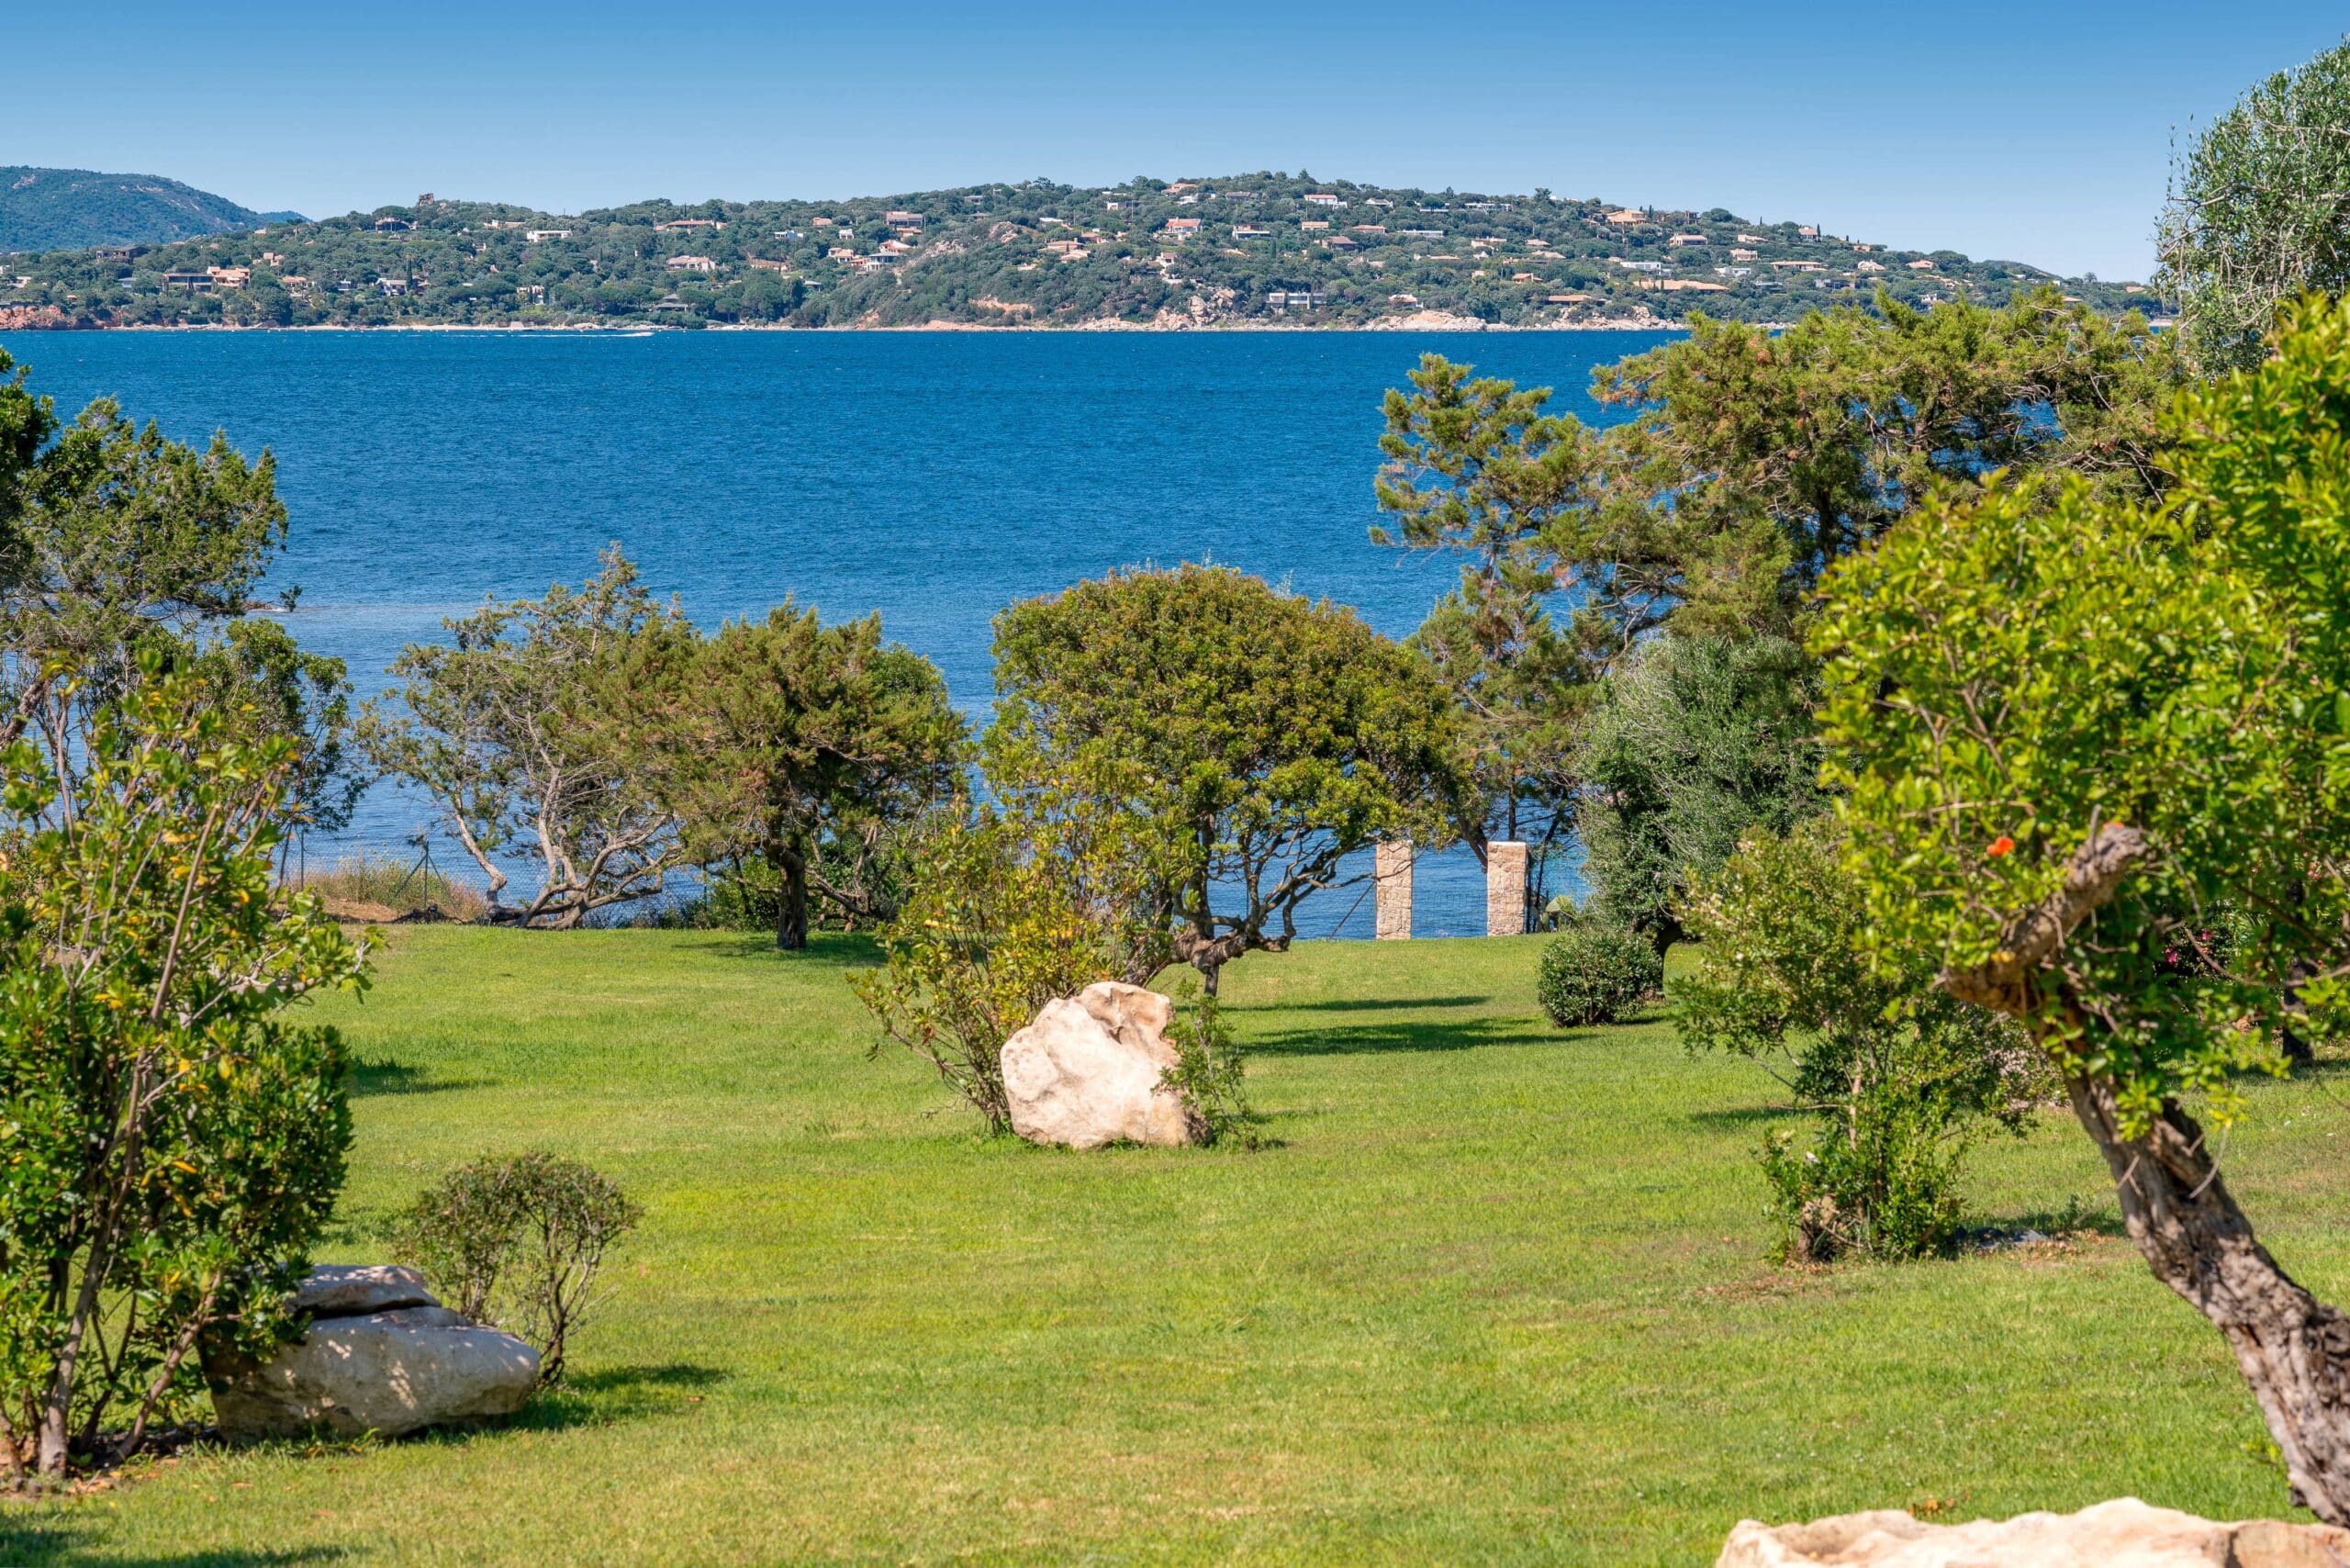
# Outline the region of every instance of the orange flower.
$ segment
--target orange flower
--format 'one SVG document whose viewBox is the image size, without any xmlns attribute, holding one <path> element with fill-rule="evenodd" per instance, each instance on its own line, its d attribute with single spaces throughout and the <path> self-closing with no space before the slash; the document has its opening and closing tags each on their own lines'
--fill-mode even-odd
<svg viewBox="0 0 2350 1568">
<path fill-rule="evenodd" d="M 1988 847 L 1988 854 L 1994 857 L 2005 857 L 2015 848 L 2015 842 L 2009 835 L 2002 834 L 1992 842 Z"/>
</svg>

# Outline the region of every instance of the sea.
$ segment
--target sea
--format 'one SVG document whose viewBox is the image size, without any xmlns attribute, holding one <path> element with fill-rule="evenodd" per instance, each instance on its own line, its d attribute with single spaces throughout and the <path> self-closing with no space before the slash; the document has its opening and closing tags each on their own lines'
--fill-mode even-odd
<svg viewBox="0 0 2350 1568">
<path fill-rule="evenodd" d="M 268 588 L 298 595 L 285 622 L 305 645 L 343 658 L 361 695 L 379 693 L 402 645 L 442 638 L 445 618 L 594 573 L 599 551 L 615 543 L 700 625 L 760 615 L 788 594 L 835 619 L 879 611 L 887 634 L 936 662 L 959 708 L 982 723 L 992 701 L 990 619 L 1009 603 L 1125 566 L 1214 560 L 1356 608 L 1380 632 L 1406 636 L 1458 576 L 1459 561 L 1372 544 L 1382 398 L 1427 353 L 1473 364 L 1480 373 L 1556 389 L 1553 409 L 1609 420 L 1586 394 L 1593 368 L 1665 342 L 1662 332 L 305 332 L 198 331 L 17 332 L 0 342 L 67 415 L 102 394 L 184 442 L 222 431 L 243 453 L 274 453 L 290 533 Z M 1416 935 L 1482 935 L 1484 890 L 1475 861 L 1460 849 L 1423 857 L 1416 870 Z M 300 853 L 312 866 L 358 852 L 415 859 L 425 802 L 378 784 L 339 839 L 312 835 Z M 1370 902 L 1349 888 L 1306 910 L 1301 936 L 1369 936 Z M 1552 870 L 1553 886 L 1578 887 L 1571 860 Z M 458 870 L 464 858 L 444 843 L 434 863 Z"/>
</svg>

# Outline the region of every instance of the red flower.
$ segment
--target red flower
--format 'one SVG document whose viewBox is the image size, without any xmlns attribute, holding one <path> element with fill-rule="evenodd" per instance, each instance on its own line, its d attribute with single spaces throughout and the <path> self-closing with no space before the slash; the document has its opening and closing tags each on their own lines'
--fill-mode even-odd
<svg viewBox="0 0 2350 1568">
<path fill-rule="evenodd" d="M 1988 847 L 1988 854 L 1993 857 L 2004 857 L 2011 852 L 2015 846 L 2015 842 L 2009 835 L 2002 834 L 1992 842 Z"/>
</svg>

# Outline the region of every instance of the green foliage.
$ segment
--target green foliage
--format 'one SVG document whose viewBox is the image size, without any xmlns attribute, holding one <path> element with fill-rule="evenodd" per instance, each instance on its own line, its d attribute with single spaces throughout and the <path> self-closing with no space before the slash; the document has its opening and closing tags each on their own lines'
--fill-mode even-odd
<svg viewBox="0 0 2350 1568">
<path fill-rule="evenodd" d="M 397 1255 L 421 1269 L 448 1304 L 467 1318 L 514 1332 L 541 1350 L 541 1385 L 562 1383 L 570 1339 L 606 1294 L 598 1288 L 607 1254 L 642 1217 L 641 1211 L 613 1182 L 580 1162 L 538 1149 L 508 1158 L 487 1157 L 459 1169 L 418 1196 L 395 1223 Z"/>
<path fill-rule="evenodd" d="M 1663 984 L 1663 963 L 1651 941 L 1628 928 L 1602 920 L 1578 920 L 1569 924 L 1545 946 L 1539 961 L 1537 998 L 1545 1014 L 1560 1027 L 1581 1027 L 1620 1022 Z"/>
<path fill-rule="evenodd" d="M 2056 1092 L 2039 1054 L 2012 1022 L 1932 989 L 1930 969 L 1877 968 L 1863 951 L 1860 890 L 1841 864 L 1841 828 L 1818 816 L 1784 836 L 1756 834 L 1685 896 L 1679 917 L 1698 945 L 1695 967 L 1672 988 L 1680 1034 L 1692 1051 L 1721 1050 L 1758 1061 L 1784 1083 L 1794 1104 L 1819 1118 L 1818 1134 L 1802 1149 L 1783 1133 L 1771 1136 L 1761 1154 L 1786 1258 L 1824 1262 L 1847 1252 L 1896 1259 L 1945 1249 L 1963 1218 L 1958 1189 L 1965 1149 L 1995 1123 L 2019 1131 L 2031 1107 Z"/>
<path fill-rule="evenodd" d="M 2350 286 L 2350 45 L 2340 45 L 2259 84 L 2199 134 L 2173 169 L 2169 204 L 2157 233 L 2161 287 L 2178 301 L 2180 335 L 2199 368 L 2211 375 L 2256 365 L 2283 308 L 2311 290 L 2337 294 Z"/>
<path fill-rule="evenodd" d="M 1582 873 L 1593 890 L 1595 913 L 1649 935 L 1662 951 L 1681 935 L 1677 909 L 1692 875 L 1718 868 L 1750 830 L 1784 833 L 1827 803 L 1817 783 L 1820 752 L 1811 734 L 1816 677 L 1804 651 L 1775 636 L 1743 639 L 1675 632 L 1648 640 L 1607 678 L 1587 726 L 1581 768 L 1588 786 L 1581 819 L 1587 851 Z"/>
<path fill-rule="evenodd" d="M 1245 1148 L 1259 1148 L 1259 1139 L 1245 1090 L 1245 1054 L 1214 997 L 1187 986 L 1174 997 L 1175 1012 L 1167 1035 L 1178 1054 L 1177 1064 L 1164 1071 L 1162 1082 L 1179 1094 L 1203 1131 L 1202 1141 L 1210 1146 L 1230 1143 Z"/>
<path fill-rule="evenodd" d="M 879 1025 L 884 1036 L 930 1064 L 952 1091 L 980 1113 L 992 1135 L 1011 1128 L 1000 1055 L 1005 1039 L 1032 1022 L 1044 1004 L 1108 978 L 1143 984 L 1166 964 L 1169 945 L 1157 891 L 1165 876 L 1161 845 L 1147 823 L 1125 812 L 1110 792 L 1079 776 L 1072 781 L 1027 778 L 997 805 L 946 810 L 924 820 L 913 841 L 912 890 L 898 916 L 881 930 L 885 964 L 852 977 L 850 983 Z"/>
<path fill-rule="evenodd" d="M 291 740 L 241 736 L 202 684 L 151 662 L 119 708 L 97 710 L 76 774 L 61 781 L 34 747 L 21 743 L 0 756 L 6 815 L 0 847 L 0 1110 L 9 1157 L 0 1170 L 0 1462 L 59 1473 L 74 1452 L 120 1458 L 140 1447 L 154 1410 L 184 1390 L 198 1338 L 264 1344 L 335 1199 L 351 1136 L 341 1047 L 332 1030 L 287 1025 L 281 1012 L 308 991 L 364 984 L 364 955 L 307 896 L 283 897 L 271 887 L 271 859 L 300 757 Z M 129 1429 L 99 1444 L 109 1417 L 129 1406 Z"/>
<path fill-rule="evenodd" d="M 164 439 L 153 423 L 139 428 L 108 398 L 96 399 L 69 424 L 58 429 L 47 401 L 24 391 L 19 374 L 0 395 L 0 682 L 13 711 L 0 715 L 0 744 L 30 731 L 41 736 L 58 770 L 71 771 L 90 705 L 113 700 L 136 675 L 139 649 L 163 638 L 188 639 L 207 626 L 240 615 L 284 538 L 285 513 L 274 492 L 274 461 L 266 454 L 250 465 L 219 434 L 202 451 Z"/>
<path fill-rule="evenodd" d="M 557 584 L 538 600 L 490 601 L 472 616 L 446 622 L 454 645 L 410 644 L 391 666 L 403 684 L 370 705 L 360 724 L 360 743 L 377 769 L 414 784 L 439 807 L 442 827 L 465 849 L 483 873 L 493 920 L 526 925 L 576 928 L 591 911 L 662 891 L 666 876 L 690 858 L 675 804 L 673 726 L 680 696 L 699 672 L 699 641 L 677 607 L 661 605 L 636 582 L 635 568 L 614 550 L 607 552 L 601 571 L 578 589 Z M 517 842 L 529 846 L 541 868 L 540 885 L 525 905 L 501 902 L 509 878 L 498 852 Z"/>
<path fill-rule="evenodd" d="M 1213 992 L 1216 969 L 1245 951 L 1284 949 L 1294 936 L 1297 905 L 1314 893 L 1350 880 L 1341 863 L 1385 834 L 1438 843 L 1460 794 L 1449 700 L 1422 657 L 1376 634 L 1349 609 L 1286 594 L 1232 568 L 1187 565 L 1177 569 L 1125 572 L 1013 606 L 996 618 L 998 708 L 987 742 L 990 779 L 1001 790 L 1035 778 L 1080 783 L 1098 799 L 1097 810 L 1144 824 L 1157 919 L 1175 928 L 1174 956 L 1200 969 Z"/>
<path fill-rule="evenodd" d="M 301 831 L 334 834 L 346 826 L 367 781 L 350 748 L 351 688 L 343 660 L 305 651 L 283 627 L 268 620 L 241 619 L 228 622 L 218 638 L 198 646 L 192 666 L 218 694 L 240 728 L 257 740 L 276 734 L 295 740 L 299 759 L 285 801 L 291 824 Z"/>
<path fill-rule="evenodd" d="M 848 916 L 874 920 L 892 913 L 888 878 L 910 824 L 952 792 L 964 750 L 964 727 L 935 666 L 916 654 L 883 641 L 878 615 L 828 627 L 788 600 L 762 621 L 730 623 L 701 646 L 679 704 L 680 730 L 665 743 L 676 751 L 673 789 L 694 859 L 722 866 L 719 881 L 739 900 L 769 902 L 778 946 L 794 949 L 806 944 L 811 889 Z"/>
<path fill-rule="evenodd" d="M 2162 507 L 2103 500 L 2082 486 L 2005 485 L 1943 498 L 1832 577 L 1818 644 L 1830 657 L 1825 723 L 1835 774 L 1850 787 L 1853 853 L 1876 948 L 1956 971 L 2028 964 L 2017 1008 L 2060 1052 L 2065 1070 L 2109 1085 L 2125 1131 L 2144 1129 L 2177 1093 L 2203 1089 L 2223 1120 L 2241 1103 L 2233 1073 L 2275 1059 L 2267 1033 L 2284 1004 L 2274 980 L 2299 960 L 2333 974 L 2350 890 L 2331 846 L 2350 841 L 2344 752 L 2350 683 L 2350 313 L 2331 305 L 2304 311 L 2264 368 L 2190 394 L 2176 415 L 2177 488 Z M 2164 961 L 2225 902 L 2240 909 L 2254 934 L 2229 977 L 2184 983 Z M 2042 908 L 2077 921 L 2108 890 L 2094 917 L 2057 948 L 2016 958 L 2011 931 L 2020 913 Z M 2128 868 L 2079 883 L 2081 856 L 2120 846 Z M 2322 1014 L 2338 991 L 2329 980 L 2310 994 Z"/>
<path fill-rule="evenodd" d="M 1371 531 L 1375 543 L 1464 554 L 1460 585 L 1440 601 L 1411 641 L 1428 656 L 1460 710 L 1460 767 L 1472 785 L 1460 824 L 1481 854 L 1488 837 L 1528 842 L 1537 848 L 1529 900 L 1540 902 L 1543 854 L 1572 828 L 1576 742 L 1572 725 L 1586 693 L 1586 670 L 1548 612 L 1558 582 L 1541 545 L 1545 531 L 1594 476 L 1595 444 L 1575 420 L 1544 413 L 1549 389 L 1520 390 L 1505 380 L 1472 377 L 1472 369 L 1427 353 L 1410 375 L 1416 391 L 1386 394 L 1381 449 L 1387 460 L 1374 487 L 1381 508 L 1398 523 Z"/>
</svg>

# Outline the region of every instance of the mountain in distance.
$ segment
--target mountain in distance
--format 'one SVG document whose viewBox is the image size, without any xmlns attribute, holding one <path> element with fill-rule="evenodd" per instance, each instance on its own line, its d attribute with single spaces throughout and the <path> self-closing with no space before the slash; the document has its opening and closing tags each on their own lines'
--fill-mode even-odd
<svg viewBox="0 0 2350 1568">
<path fill-rule="evenodd" d="M 300 221 L 298 213 L 264 214 L 174 180 L 153 175 L 0 165 L 0 252 L 27 252 L 107 245 L 163 244 L 217 233 L 252 230 L 275 221 Z"/>
<path fill-rule="evenodd" d="M 647 201 L 564 216 L 508 203 L 420 196 L 411 205 L 169 242 L 54 250 L 0 266 L 0 329 L 143 327 L 888 328 L 1650 328 L 1705 316 L 1785 323 L 1815 306 L 1889 300 L 1919 308 L 1961 297 L 1995 307 L 2052 288 L 2100 312 L 2160 312 L 2145 284 L 2059 276 L 2021 263 L 1897 247 L 1783 217 L 1766 223 L 1725 210 L 1662 210 L 1586 196 L 1425 190 L 1261 171 L 1232 176 L 1077 187 L 1042 180 L 840 199 Z"/>
</svg>

